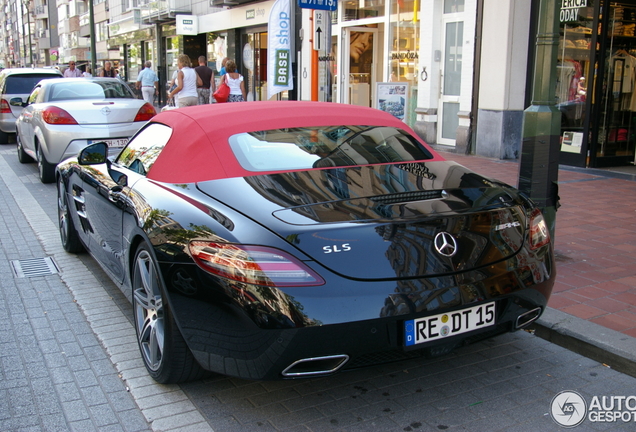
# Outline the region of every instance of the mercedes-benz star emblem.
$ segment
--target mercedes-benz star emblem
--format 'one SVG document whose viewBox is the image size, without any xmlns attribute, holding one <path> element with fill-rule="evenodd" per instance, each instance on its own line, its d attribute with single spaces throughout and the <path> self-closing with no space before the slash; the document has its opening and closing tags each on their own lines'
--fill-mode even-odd
<svg viewBox="0 0 636 432">
<path fill-rule="evenodd" d="M 111 112 L 110 108 L 106 107 L 104 107 L 101 109 L 101 113 L 106 116 L 110 114 Z"/>
<path fill-rule="evenodd" d="M 456 253 L 457 249 L 457 243 L 454 237 L 450 234 L 446 232 L 440 232 L 435 236 L 434 243 L 435 248 L 438 253 L 444 256 L 448 257 L 452 257 Z"/>
</svg>

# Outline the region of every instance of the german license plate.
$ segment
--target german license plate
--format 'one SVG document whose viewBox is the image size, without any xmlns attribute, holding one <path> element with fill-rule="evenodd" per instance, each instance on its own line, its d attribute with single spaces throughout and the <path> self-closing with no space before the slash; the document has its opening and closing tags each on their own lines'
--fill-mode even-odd
<svg viewBox="0 0 636 432">
<path fill-rule="evenodd" d="M 108 146 L 110 148 L 117 148 L 124 147 L 127 143 L 129 139 L 127 138 L 119 138 L 115 139 L 106 139 L 88 140 L 88 145 L 95 143 L 101 142 L 105 142 Z"/>
<path fill-rule="evenodd" d="M 451 312 L 410 320 L 405 322 L 405 345 L 410 346 L 433 341 L 492 326 L 495 324 L 495 302 L 491 302 L 476 306 Z"/>
</svg>

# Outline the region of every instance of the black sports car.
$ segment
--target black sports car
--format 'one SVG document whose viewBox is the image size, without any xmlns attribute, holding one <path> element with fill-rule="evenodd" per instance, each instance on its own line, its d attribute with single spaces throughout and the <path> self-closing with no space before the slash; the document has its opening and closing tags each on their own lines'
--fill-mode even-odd
<svg viewBox="0 0 636 432">
<path fill-rule="evenodd" d="M 117 157 L 109 160 L 106 143 L 93 144 L 56 167 L 61 242 L 68 252 L 89 251 L 132 302 L 139 347 L 150 376 L 163 383 L 194 379 L 209 371 L 250 379 L 294 378 L 329 374 L 335 371 L 420 355 L 440 355 L 463 343 L 522 328 L 538 318 L 546 306 L 556 275 L 552 246 L 542 214 L 529 199 L 510 186 L 479 175 L 436 154 L 403 123 L 383 111 L 342 104 L 279 101 L 208 105 L 171 110 L 158 114 L 135 135 Z"/>
</svg>

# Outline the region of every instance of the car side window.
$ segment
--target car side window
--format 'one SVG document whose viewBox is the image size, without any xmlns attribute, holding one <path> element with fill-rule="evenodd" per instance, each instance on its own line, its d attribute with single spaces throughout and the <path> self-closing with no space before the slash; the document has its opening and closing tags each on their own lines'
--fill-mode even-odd
<svg viewBox="0 0 636 432">
<path fill-rule="evenodd" d="M 154 163 L 171 136 L 172 132 L 171 128 L 165 125 L 157 123 L 151 123 L 139 132 L 127 145 L 121 152 L 114 163 L 145 176 Z"/>
<path fill-rule="evenodd" d="M 40 87 L 39 85 L 35 87 L 28 98 L 27 103 L 28 104 L 33 104 L 36 100 L 40 92 L 41 86 Z"/>
</svg>

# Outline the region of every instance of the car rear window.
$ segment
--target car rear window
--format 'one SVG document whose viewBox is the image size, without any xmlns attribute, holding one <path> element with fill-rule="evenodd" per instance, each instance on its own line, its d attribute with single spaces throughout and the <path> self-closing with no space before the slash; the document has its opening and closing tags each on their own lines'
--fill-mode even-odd
<svg viewBox="0 0 636 432">
<path fill-rule="evenodd" d="M 433 155 L 412 136 L 404 131 L 393 127 L 377 126 L 334 126 L 332 127 L 311 127 L 278 129 L 236 134 L 229 138 L 230 145 L 241 166 L 248 171 L 280 171 L 324 167 L 350 166 L 400 162 L 411 162 L 432 159 Z"/>
<path fill-rule="evenodd" d="M 48 101 L 76 100 L 85 99 L 102 99 L 125 98 L 135 98 L 128 86 L 121 82 L 116 80 L 110 81 L 95 81 L 83 80 L 79 82 L 76 80 L 68 83 L 64 82 L 54 84 L 50 90 L 50 95 Z"/>
<path fill-rule="evenodd" d="M 43 79 L 60 78 L 62 75 L 52 74 L 17 74 L 15 75 L 11 75 L 7 77 L 5 91 L 6 94 L 29 94 L 38 82 Z"/>
</svg>

